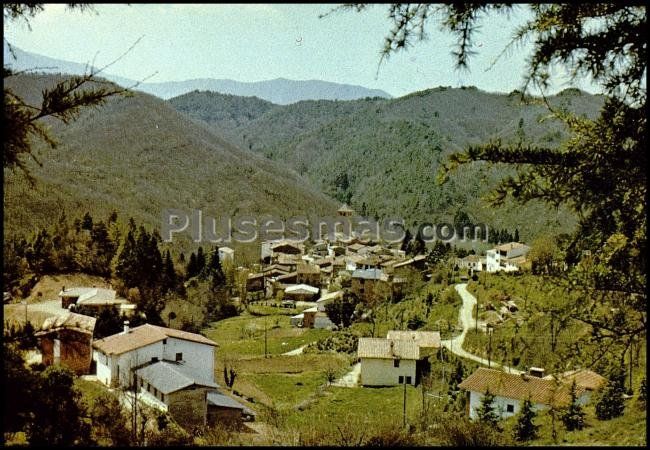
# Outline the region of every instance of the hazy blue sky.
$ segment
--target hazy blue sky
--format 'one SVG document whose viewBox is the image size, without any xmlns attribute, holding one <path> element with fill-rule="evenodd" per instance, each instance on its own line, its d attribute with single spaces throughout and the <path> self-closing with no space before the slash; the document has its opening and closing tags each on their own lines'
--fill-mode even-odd
<svg viewBox="0 0 650 450">
<path fill-rule="evenodd" d="M 141 79 L 155 72 L 151 82 L 172 81 L 196 78 L 228 78 L 240 81 L 257 81 L 282 77 L 301 80 L 316 79 L 382 89 L 396 96 L 441 85 L 445 86 L 474 85 L 486 91 L 508 92 L 520 87 L 529 47 L 524 46 L 501 58 L 492 69 L 485 71 L 511 38 L 515 26 L 528 17 L 527 6 L 521 5 L 511 17 L 496 16 L 484 21 L 476 40 L 477 55 L 470 61 L 470 72 L 455 71 L 451 52 L 454 38 L 431 22 L 427 40 L 416 44 L 406 52 L 393 55 L 378 68 L 383 39 L 389 30 L 388 5 L 376 5 L 363 12 L 338 12 L 320 20 L 318 16 L 333 9 L 331 4 L 245 4 L 235 5 L 213 4 L 167 4 L 97 5 L 94 12 L 68 11 L 64 5 L 53 4 L 30 21 L 31 30 L 21 21 L 4 24 L 5 38 L 21 49 L 55 58 L 84 63 L 96 59 L 96 65 L 107 63 L 120 55 L 142 36 L 142 40 L 128 55 L 106 72 L 133 79 Z"/>
</svg>

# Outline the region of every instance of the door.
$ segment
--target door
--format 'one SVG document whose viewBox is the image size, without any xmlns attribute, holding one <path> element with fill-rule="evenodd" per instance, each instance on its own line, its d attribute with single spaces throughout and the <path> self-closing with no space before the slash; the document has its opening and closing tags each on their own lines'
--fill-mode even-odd
<svg viewBox="0 0 650 450">
<path fill-rule="evenodd" d="M 53 352 L 54 365 L 59 364 L 60 364 L 61 349 L 60 346 L 61 343 L 59 339 L 54 339 Z"/>
</svg>

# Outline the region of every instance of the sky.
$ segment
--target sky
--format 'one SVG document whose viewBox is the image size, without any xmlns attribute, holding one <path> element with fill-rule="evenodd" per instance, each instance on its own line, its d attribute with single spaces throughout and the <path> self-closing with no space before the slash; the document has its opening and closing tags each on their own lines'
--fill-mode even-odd
<svg viewBox="0 0 650 450">
<path fill-rule="evenodd" d="M 198 78 L 232 79 L 247 82 L 284 78 L 299 80 L 315 79 L 381 89 L 396 97 L 438 86 L 475 86 L 487 92 L 508 92 L 521 88 L 530 46 L 524 45 L 501 57 L 491 69 L 490 66 L 512 38 L 515 28 L 529 17 L 526 5 L 520 5 L 508 17 L 500 15 L 487 17 L 475 38 L 476 55 L 470 61 L 469 71 L 456 71 L 451 53 L 455 39 L 433 22 L 427 28 L 428 38 L 424 41 L 417 41 L 407 51 L 394 54 L 380 65 L 380 53 L 384 39 L 391 27 L 387 5 L 374 5 L 362 12 L 350 11 L 335 12 L 322 19 L 318 16 L 333 10 L 333 4 L 99 4 L 91 11 L 70 11 L 62 4 L 50 4 L 28 23 L 20 21 L 4 21 L 4 38 L 22 50 L 55 58 L 82 63 L 95 61 L 97 67 L 116 59 L 141 38 L 136 46 L 106 72 L 139 81 L 153 75 L 147 82 L 179 81 Z M 548 93 L 569 87 L 567 83 L 558 83 Z M 593 92 L 599 91 L 585 84 L 578 84 L 580 88 Z"/>
</svg>

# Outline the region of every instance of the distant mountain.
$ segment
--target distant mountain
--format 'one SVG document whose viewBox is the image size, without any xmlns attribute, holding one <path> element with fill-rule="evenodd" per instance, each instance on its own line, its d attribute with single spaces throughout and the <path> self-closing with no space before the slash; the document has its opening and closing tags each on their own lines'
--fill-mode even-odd
<svg viewBox="0 0 650 450">
<path fill-rule="evenodd" d="M 570 230 L 575 220 L 566 210 L 551 210 L 538 202 L 523 206 L 510 204 L 502 208 L 492 208 L 482 198 L 500 179 L 513 173 L 512 168 L 503 165 L 469 164 L 458 169 L 443 186 L 436 183 L 437 170 L 451 152 L 462 150 L 469 144 L 479 144 L 498 137 L 505 142 L 519 140 L 556 148 L 567 135 L 566 128 L 556 121 L 544 120 L 550 112 L 538 98 L 522 103 L 519 93 L 503 94 L 487 93 L 472 87 L 454 89 L 440 87 L 393 99 L 368 99 L 343 102 L 309 101 L 283 106 L 203 92 L 193 92 L 169 100 L 170 104 L 180 111 L 207 123 L 235 144 L 258 152 L 272 159 L 288 164 L 326 193 L 340 201 L 348 201 L 360 212 L 380 216 L 402 217 L 411 223 L 452 221 L 458 212 L 465 212 L 473 219 L 499 228 L 518 229 L 525 240 L 545 231 L 560 232 Z M 604 99 L 571 88 L 549 99 L 550 104 L 594 118 Z"/>
<path fill-rule="evenodd" d="M 367 88 L 359 86 L 315 80 L 298 81 L 281 78 L 271 80 L 255 82 L 240 82 L 228 79 L 213 79 L 207 78 L 182 81 L 151 83 L 143 83 L 138 86 L 137 90 L 148 93 L 163 99 L 167 99 L 196 90 L 210 91 L 240 96 L 254 96 L 273 103 L 282 105 L 295 103 L 304 100 L 351 100 L 370 97 L 392 98 L 389 94 L 381 90 Z M 40 72 L 70 74 L 78 75 L 86 72 L 86 65 L 68 61 L 60 60 L 37 54 L 24 51 L 12 45 L 16 59 L 9 51 L 5 41 L 4 58 L 4 64 L 10 66 L 16 70 L 29 70 L 38 68 Z M 137 81 L 101 72 L 103 77 L 120 85 L 126 87 L 135 85 Z"/>
<path fill-rule="evenodd" d="M 52 58 L 42 55 L 25 51 L 12 45 L 10 50 L 6 41 L 4 41 L 3 61 L 3 65 L 9 67 L 15 71 L 24 71 L 57 74 L 81 75 L 89 72 L 93 66 L 85 64 Z M 121 86 L 128 87 L 135 85 L 136 81 L 102 72 L 101 76 Z"/>
<path fill-rule="evenodd" d="M 94 217 L 106 218 L 114 208 L 122 218 L 133 217 L 140 222 L 160 228 L 162 210 L 167 208 L 200 209 L 207 216 L 217 218 L 230 216 L 272 214 L 285 218 L 293 215 L 334 214 L 338 204 L 315 189 L 294 171 L 253 152 L 236 147 L 205 126 L 176 111 L 168 103 L 147 94 L 138 93 L 127 97 L 113 97 L 103 107 L 85 109 L 79 119 L 66 125 L 52 119 L 52 135 L 61 143 L 54 150 L 36 142 L 38 159 L 43 165 L 29 164 L 37 185 L 31 187 L 21 172 L 4 171 L 4 223 L 6 236 L 16 232 L 31 232 L 39 226 L 47 226 L 64 211 L 70 217 L 77 217 L 89 210 Z M 5 79 L 5 85 L 32 104 L 38 101 L 41 91 L 61 78 L 54 75 L 19 75 Z"/>
<path fill-rule="evenodd" d="M 276 104 L 285 105 L 305 100 L 353 100 L 368 97 L 392 98 L 389 94 L 381 90 L 369 89 L 359 86 L 335 83 L 317 80 L 308 80 L 302 81 L 280 78 L 272 80 L 253 82 L 242 82 L 226 79 L 200 79 L 174 82 L 152 83 L 144 83 L 138 89 L 164 99 L 168 99 L 194 90 L 211 91 L 226 94 L 249 97 L 253 96 Z"/>
</svg>

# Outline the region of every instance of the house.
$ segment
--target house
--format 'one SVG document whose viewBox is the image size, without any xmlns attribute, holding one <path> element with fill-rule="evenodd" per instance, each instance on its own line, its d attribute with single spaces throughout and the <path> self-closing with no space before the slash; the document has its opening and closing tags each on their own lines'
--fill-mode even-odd
<svg viewBox="0 0 650 450">
<path fill-rule="evenodd" d="M 321 270 L 319 266 L 311 264 L 303 263 L 299 263 L 296 269 L 297 275 L 296 282 L 299 284 L 306 284 L 314 286 L 321 286 Z"/>
<path fill-rule="evenodd" d="M 70 312 L 47 318 L 42 325 L 40 331 L 35 334 L 38 339 L 43 364 L 47 366 L 60 364 L 70 369 L 78 375 L 90 373 L 92 361 L 92 344 L 96 318 Z"/>
<path fill-rule="evenodd" d="M 201 374 L 179 361 L 167 361 L 163 360 L 148 364 L 133 371 L 133 382 L 142 400 L 159 409 L 170 413 L 181 426 L 204 425 L 207 421 L 208 406 L 207 395 L 219 386 L 213 381 L 213 376 L 205 377 L 206 374 Z"/>
<path fill-rule="evenodd" d="M 219 247 L 218 250 L 219 258 L 221 262 L 225 262 L 234 263 L 234 251 L 232 248 L 228 247 Z"/>
<path fill-rule="evenodd" d="M 441 347 L 441 340 L 439 332 L 425 331 L 413 331 L 391 330 L 387 334 L 387 339 L 411 341 L 415 342 L 419 346 L 421 356 L 433 354 L 437 349 Z"/>
<path fill-rule="evenodd" d="M 417 362 L 420 358 L 420 348 L 413 340 L 396 340 L 380 338 L 359 338 L 357 354 L 360 360 L 361 367 L 360 376 L 360 384 L 364 386 L 392 386 L 404 384 L 416 385 L 417 381 Z"/>
<path fill-rule="evenodd" d="M 326 313 L 319 311 L 318 306 L 314 306 L 303 311 L 302 314 L 302 322 L 301 326 L 305 328 L 327 329 L 331 329 L 335 328 L 335 324 L 330 320 Z"/>
<path fill-rule="evenodd" d="M 504 271 L 509 272 L 519 270 L 520 266 L 526 261 L 525 257 L 530 250 L 530 247 L 524 244 L 516 242 L 512 242 L 500 245 L 486 252 L 486 271 L 491 272 Z"/>
<path fill-rule="evenodd" d="M 218 423 L 223 423 L 231 426 L 239 424 L 243 421 L 253 421 L 256 414 L 252 410 L 238 402 L 232 398 L 218 391 L 212 391 L 207 393 L 207 424 L 212 426 Z"/>
<path fill-rule="evenodd" d="M 468 414 L 471 419 L 477 418 L 477 412 L 481 405 L 481 400 L 487 391 L 494 395 L 494 402 L 495 410 L 503 419 L 518 414 L 525 400 L 530 397 L 534 410 L 546 409 L 550 406 L 563 407 L 570 403 L 570 384 L 564 381 L 540 377 L 532 374 L 542 375 L 543 371 L 535 370 L 519 375 L 508 373 L 496 369 L 480 368 L 459 384 L 459 388 L 468 392 Z M 577 386 L 578 403 L 585 404 L 589 399 L 589 395 L 585 395 L 586 389 L 582 386 Z"/>
<path fill-rule="evenodd" d="M 351 284 L 350 288 L 351 292 L 359 298 L 367 302 L 371 302 L 379 298 L 394 298 L 400 296 L 406 281 L 404 278 L 396 278 L 391 275 L 387 275 L 380 269 L 358 269 L 353 272 L 351 278 Z"/>
<path fill-rule="evenodd" d="M 575 370 L 571 370 L 558 375 L 550 375 L 543 378 L 548 379 L 557 379 L 566 384 L 570 385 L 575 381 L 577 387 L 582 387 L 585 391 L 583 395 L 586 399 L 586 402 L 590 400 L 593 393 L 604 387 L 607 383 L 607 379 L 597 373 L 587 369 L 577 369 Z"/>
<path fill-rule="evenodd" d="M 484 270 L 486 261 L 486 259 L 481 257 L 478 255 L 467 255 L 465 258 L 456 258 L 456 265 L 461 269 L 465 269 L 476 272 Z"/>
<path fill-rule="evenodd" d="M 426 261 L 426 255 L 417 255 L 413 257 L 404 261 L 397 262 L 391 266 L 395 270 L 408 267 L 417 270 L 424 270 L 427 268 Z"/>
<path fill-rule="evenodd" d="M 90 308 L 98 313 L 105 309 L 109 309 L 114 307 L 123 312 L 127 313 L 133 309 L 130 303 L 126 299 L 116 296 L 116 291 L 111 289 L 92 287 L 78 287 L 66 289 L 64 285 L 58 295 L 61 301 L 61 307 L 65 309 L 70 309 L 71 305 L 76 305 L 71 308 L 77 308 L 82 307 Z"/>
<path fill-rule="evenodd" d="M 261 242 L 261 261 L 262 261 L 267 263 L 277 259 L 280 254 L 287 255 L 300 255 L 304 253 L 304 246 L 302 243 L 295 241 L 283 239 L 284 240 L 267 241 Z"/>
<path fill-rule="evenodd" d="M 108 386 L 131 386 L 133 382 L 132 371 L 147 364 L 165 360 L 179 363 L 202 379 L 212 380 L 214 376 L 215 342 L 199 334 L 191 333 L 179 330 L 146 324 L 130 329 L 127 321 L 122 332 L 93 342 L 93 359 L 96 364 L 97 379 Z"/>
<path fill-rule="evenodd" d="M 308 301 L 313 300 L 315 296 L 317 296 L 319 292 L 319 288 L 312 286 L 304 284 L 297 284 L 286 287 L 284 291 L 284 298 L 291 299 L 296 301 L 300 300 L 304 301 Z"/>
<path fill-rule="evenodd" d="M 337 211 L 337 215 L 341 217 L 352 217 L 355 213 L 355 211 L 349 207 L 345 202 Z"/>
<path fill-rule="evenodd" d="M 263 273 L 249 273 L 247 276 L 246 288 L 248 292 L 260 291 L 264 291 L 264 280 L 266 275 Z"/>
</svg>

